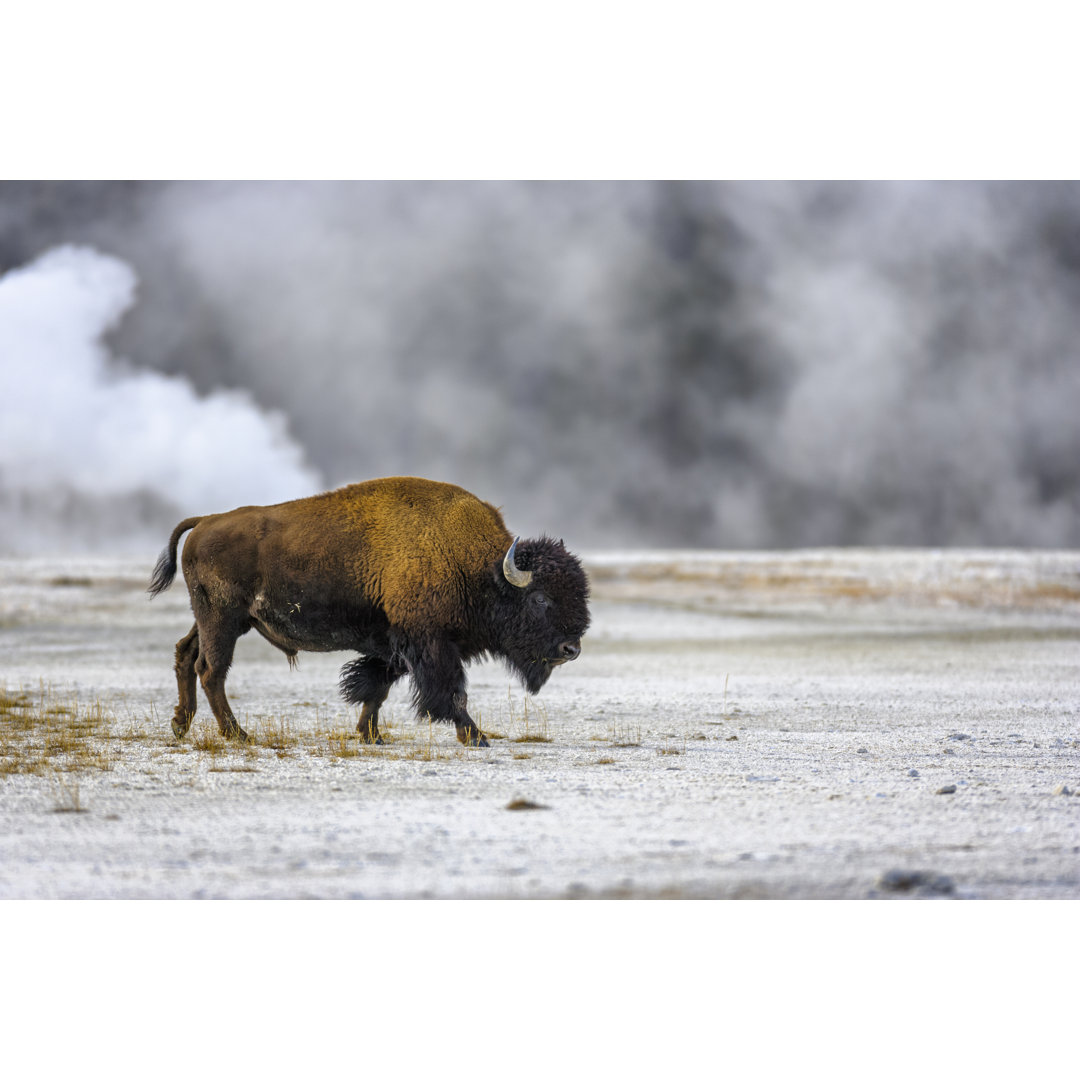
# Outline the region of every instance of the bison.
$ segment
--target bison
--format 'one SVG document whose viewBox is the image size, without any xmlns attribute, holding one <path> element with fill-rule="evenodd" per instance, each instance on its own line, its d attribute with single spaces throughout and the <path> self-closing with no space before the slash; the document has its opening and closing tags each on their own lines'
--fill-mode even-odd
<svg viewBox="0 0 1080 1080">
<path fill-rule="evenodd" d="M 418 714 L 455 724 L 458 739 L 467 746 L 489 745 L 467 710 L 465 664 L 485 656 L 502 658 L 532 694 L 540 690 L 555 667 L 577 658 L 589 622 L 587 578 L 578 559 L 550 537 L 523 541 L 510 535 L 498 509 L 454 485 L 406 476 L 359 483 L 316 496 L 269 506 L 250 506 L 179 522 L 158 561 L 148 590 L 152 598 L 169 586 L 176 574 L 178 539 L 192 529 L 183 549 L 182 566 L 195 618 L 194 626 L 175 646 L 175 669 L 180 695 L 171 724 L 177 739 L 186 735 L 196 710 L 196 674 L 224 736 L 247 740 L 226 699 L 225 682 L 237 639 L 253 627 L 294 662 L 298 651 L 354 650 L 361 655 L 342 668 L 339 687 L 346 700 L 361 707 L 357 732 L 364 741 L 381 743 L 377 717 L 392 685 L 407 672 L 411 677 Z"/>
</svg>

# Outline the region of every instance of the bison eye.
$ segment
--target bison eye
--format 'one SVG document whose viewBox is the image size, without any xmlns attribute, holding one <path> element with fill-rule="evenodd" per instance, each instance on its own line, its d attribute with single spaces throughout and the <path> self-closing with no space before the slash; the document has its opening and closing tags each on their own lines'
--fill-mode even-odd
<svg viewBox="0 0 1080 1080">
<path fill-rule="evenodd" d="M 530 595 L 529 600 L 535 610 L 542 611 L 551 606 L 551 601 L 543 592 L 535 592 Z"/>
</svg>

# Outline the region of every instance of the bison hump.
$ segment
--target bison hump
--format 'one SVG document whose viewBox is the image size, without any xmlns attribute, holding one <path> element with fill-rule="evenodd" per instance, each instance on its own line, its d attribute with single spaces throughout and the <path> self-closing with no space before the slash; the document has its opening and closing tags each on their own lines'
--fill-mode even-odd
<svg viewBox="0 0 1080 1080">
<path fill-rule="evenodd" d="M 403 478 L 375 491 L 365 510 L 365 540 L 362 558 L 390 623 L 410 629 L 452 628 L 466 624 L 475 592 L 489 576 L 491 566 L 502 557 L 511 539 L 498 509 L 453 485 Z"/>
</svg>

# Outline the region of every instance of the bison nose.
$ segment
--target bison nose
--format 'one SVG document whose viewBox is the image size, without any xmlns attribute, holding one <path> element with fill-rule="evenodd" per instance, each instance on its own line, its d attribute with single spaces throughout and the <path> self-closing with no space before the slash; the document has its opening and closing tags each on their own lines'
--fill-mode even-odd
<svg viewBox="0 0 1080 1080">
<path fill-rule="evenodd" d="M 575 642 L 563 642 L 558 649 L 558 654 L 560 659 L 566 661 L 571 661 L 577 658 L 581 652 L 581 648 L 579 644 Z"/>
</svg>

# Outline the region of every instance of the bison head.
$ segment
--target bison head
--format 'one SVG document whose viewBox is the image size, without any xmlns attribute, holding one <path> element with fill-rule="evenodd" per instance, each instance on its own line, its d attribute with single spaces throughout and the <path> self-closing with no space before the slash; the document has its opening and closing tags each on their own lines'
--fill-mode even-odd
<svg viewBox="0 0 1080 1080">
<path fill-rule="evenodd" d="M 494 571 L 499 598 L 496 608 L 496 649 L 518 674 L 529 691 L 535 694 L 544 684 L 555 667 L 576 658 L 581 650 L 581 639 L 589 625 L 588 582 L 579 560 L 566 549 L 561 541 L 545 537 L 537 540 L 514 541 L 501 564 Z"/>
</svg>

